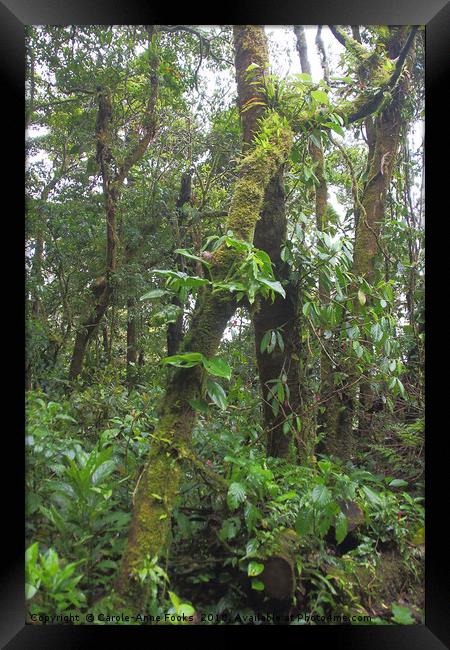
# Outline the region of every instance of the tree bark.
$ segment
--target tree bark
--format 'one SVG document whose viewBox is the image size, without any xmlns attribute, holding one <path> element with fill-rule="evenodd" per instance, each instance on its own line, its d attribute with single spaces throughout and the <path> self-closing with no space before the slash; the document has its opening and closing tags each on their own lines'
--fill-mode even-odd
<svg viewBox="0 0 450 650">
<path fill-rule="evenodd" d="M 298 361 L 291 355 L 298 357 L 299 340 L 297 322 L 297 288 L 288 284 L 286 291 L 286 299 L 277 296 L 273 302 L 261 299 L 253 315 L 257 364 L 263 401 L 263 412 L 264 426 L 267 433 L 267 455 L 288 458 L 294 427 L 294 417 L 299 411 L 299 392 Z M 243 151 L 247 150 L 251 145 L 258 119 L 264 115 L 265 106 L 257 103 L 250 108 L 252 101 L 265 102 L 264 96 L 254 82 L 262 81 L 269 62 L 266 36 L 263 29 L 257 26 L 235 26 L 233 30 L 235 53 L 236 78 L 238 93 L 238 103 L 241 113 L 243 133 Z M 280 280 L 287 278 L 289 267 L 281 262 L 281 249 L 286 240 L 287 224 L 285 211 L 284 172 L 282 167 L 270 181 L 266 189 L 263 209 L 255 229 L 254 246 L 268 253 L 274 265 L 275 276 Z M 289 388 L 289 396 L 280 407 L 278 413 L 274 412 L 268 398 L 269 389 L 274 385 L 267 382 L 278 378 L 283 379 Z M 285 347 L 282 351 L 278 346 L 269 354 L 260 350 L 261 342 L 267 330 L 281 329 Z M 288 418 L 291 425 L 288 432 L 283 432 L 283 426 Z M 257 65 L 249 77 L 247 69 L 252 63 Z"/>
<path fill-rule="evenodd" d="M 315 188 L 315 209 L 316 223 L 318 232 L 326 232 L 329 228 L 327 212 L 328 202 L 328 190 L 325 172 L 324 154 L 322 145 L 318 146 L 310 140 L 309 147 L 309 152 L 312 160 L 315 165 L 315 174 L 319 182 Z M 319 426 L 328 429 L 327 417 L 333 408 L 330 400 L 334 400 L 333 377 L 333 368 L 331 364 L 329 350 L 331 346 L 327 341 L 323 341 L 320 356 L 320 402 L 325 404 L 325 412 L 318 420 Z M 314 444 L 316 425 L 312 404 L 308 404 L 306 399 L 302 409 L 302 424 L 305 438 L 309 440 L 310 454 L 314 449 Z M 299 53 L 301 68 L 303 73 L 311 74 L 311 68 L 309 60 L 304 26 L 295 25 L 294 30 L 297 41 L 297 49 Z M 330 299 L 330 292 L 326 283 L 323 272 L 319 271 L 318 289 L 320 305 L 326 305 Z M 317 33 L 318 48 L 321 48 L 324 74 L 327 74 L 327 63 L 319 29 Z M 303 353 L 303 373 L 305 372 L 307 360 Z"/>
<path fill-rule="evenodd" d="M 413 49 L 408 49 L 409 56 L 405 66 L 405 72 L 393 91 L 392 99 L 372 121 L 366 123 L 369 147 L 368 158 L 368 180 L 365 186 L 359 208 L 355 236 L 352 273 L 356 276 L 364 277 L 369 284 L 374 284 L 376 277 L 376 260 L 380 244 L 379 240 L 385 213 L 385 200 L 392 176 L 395 160 L 399 147 L 400 133 L 402 125 L 402 104 L 407 92 L 409 71 L 413 57 Z M 359 418 L 358 439 L 370 436 L 371 416 L 368 412 L 373 402 L 374 397 L 370 382 L 356 375 L 351 367 L 347 367 L 347 384 L 349 388 L 342 393 L 344 416 L 340 420 L 332 438 L 327 443 L 327 451 L 339 456 L 344 460 L 348 460 L 351 455 L 355 442 L 353 427 L 359 389 L 361 413 Z M 409 42 L 409 48 L 415 33 L 413 29 L 405 40 L 405 28 L 394 28 L 390 29 L 390 36 L 385 45 L 389 56 L 400 58 Z M 358 302 L 354 299 L 354 312 L 358 313 Z M 355 294 L 358 288 L 354 286 L 352 290 Z"/>
<path fill-rule="evenodd" d="M 120 597 L 136 605 L 140 604 L 143 596 L 136 574 L 147 556 L 160 556 L 167 549 L 171 517 L 178 490 L 181 472 L 180 464 L 190 444 L 191 433 L 196 415 L 190 401 L 203 395 L 205 388 L 205 375 L 200 366 L 186 369 L 176 369 L 169 380 L 166 392 L 159 413 L 159 420 L 154 432 L 149 457 L 135 490 L 133 515 L 127 546 L 117 578 L 116 591 Z M 292 134 L 288 126 L 280 130 L 273 129 L 270 150 L 253 149 L 242 161 L 229 212 L 226 227 L 233 231 L 235 237 L 249 242 L 253 241 L 255 226 L 263 204 L 265 190 L 271 179 L 277 174 L 289 155 L 292 144 Z M 183 342 L 182 351 L 197 351 L 210 358 L 215 354 L 227 323 L 237 306 L 230 293 L 222 291 L 214 292 L 207 286 L 199 298 L 190 329 Z M 215 279 L 224 278 L 229 270 L 239 259 L 239 255 L 234 249 L 221 246 L 214 253 L 212 259 L 212 274 Z M 275 117 L 269 114 L 265 127 L 269 129 Z"/>
<path fill-rule="evenodd" d="M 176 245 L 179 249 L 183 244 L 183 223 L 184 217 L 183 212 L 183 208 L 186 204 L 190 204 L 192 200 L 192 178 L 191 173 L 184 173 L 181 179 L 180 193 L 176 205 L 176 230 L 175 235 Z M 181 308 L 181 312 L 175 322 L 168 324 L 167 333 L 167 352 L 168 356 L 175 355 L 178 351 L 183 338 L 183 306 L 177 297 L 174 297 L 171 303 Z M 181 271 L 185 271 L 186 266 L 183 255 L 177 255 L 177 263 Z"/>
<path fill-rule="evenodd" d="M 137 360 L 137 342 L 136 309 L 136 300 L 133 296 L 127 299 L 127 348 L 126 352 L 127 370 L 127 382 L 130 387 L 135 383 L 137 374 L 137 368 L 136 364 Z"/>
<path fill-rule="evenodd" d="M 267 455 L 286 458 L 290 456 L 290 445 L 295 429 L 295 416 L 299 415 L 300 405 L 299 371 L 298 362 L 300 351 L 300 341 L 297 314 L 297 287 L 293 284 L 285 286 L 286 298 L 277 295 L 273 303 L 269 300 L 261 300 L 259 305 L 253 316 L 257 365 L 263 400 L 264 425 L 267 432 Z M 289 266 L 283 263 L 280 256 L 281 246 L 286 241 L 287 221 L 286 223 L 283 169 L 271 180 L 265 194 L 264 206 L 255 230 L 254 246 L 268 253 L 274 265 L 275 276 L 279 279 L 288 279 Z M 273 385 L 270 381 L 279 378 L 289 389 L 289 398 L 285 390 L 285 402 L 279 406 L 278 413 L 274 412 L 268 394 Z M 281 329 L 284 345 L 283 351 L 277 344 L 270 354 L 266 351 L 261 352 L 261 343 L 266 331 Z M 287 419 L 290 423 L 289 431 L 283 432 L 283 426 Z"/>
</svg>

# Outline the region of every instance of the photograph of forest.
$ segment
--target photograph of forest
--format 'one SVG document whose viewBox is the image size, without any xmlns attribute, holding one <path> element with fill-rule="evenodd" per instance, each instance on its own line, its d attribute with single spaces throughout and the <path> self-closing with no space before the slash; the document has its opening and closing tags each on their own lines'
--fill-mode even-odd
<svg viewBox="0 0 450 650">
<path fill-rule="evenodd" d="M 43 25 L 26 27 L 26 213 L 25 224 L 26 306 L 26 623 L 37 625 L 402 625 L 424 623 L 425 483 L 424 446 L 424 218 L 424 27 L 408 25 Z"/>
</svg>

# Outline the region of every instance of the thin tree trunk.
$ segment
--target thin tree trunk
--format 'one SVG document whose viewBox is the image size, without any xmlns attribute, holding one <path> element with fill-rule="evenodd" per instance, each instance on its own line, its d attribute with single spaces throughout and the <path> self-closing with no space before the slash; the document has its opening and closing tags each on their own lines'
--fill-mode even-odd
<svg viewBox="0 0 450 650">
<path fill-rule="evenodd" d="M 99 164 L 102 178 L 104 203 L 106 216 L 106 270 L 104 291 L 95 293 L 97 301 L 94 307 L 80 323 L 76 336 L 69 372 L 69 380 L 75 380 L 81 372 L 87 347 L 108 308 L 113 292 L 113 280 L 117 264 L 117 255 L 118 239 L 116 225 L 116 216 L 117 206 L 124 182 L 134 164 L 141 159 L 156 132 L 156 124 L 155 111 L 158 87 L 158 58 L 154 55 L 150 59 L 150 93 L 145 115 L 144 134 L 125 159 L 114 176 L 111 164 L 113 157 L 110 145 L 111 131 L 112 107 L 110 94 L 108 89 L 100 89 L 98 94 L 99 106 L 96 127 L 97 151 L 97 160 Z M 149 42 L 154 34 L 154 26 L 148 26 Z"/>
<path fill-rule="evenodd" d="M 334 371 L 330 359 L 330 350 L 331 346 L 329 342 L 324 341 L 320 354 L 320 402 L 325 404 L 325 411 L 322 416 L 319 415 L 319 425 L 326 431 L 330 430 L 334 423 L 334 409 L 339 407 L 336 401 L 333 378 Z M 319 182 L 315 188 L 315 207 L 316 223 L 318 232 L 327 232 L 329 228 L 327 206 L 328 208 L 328 191 L 325 173 L 324 153 L 322 145 L 317 146 L 312 140 L 309 144 L 309 152 L 312 160 L 315 165 L 315 174 Z M 303 73 L 311 74 L 311 67 L 309 61 L 304 26 L 295 25 L 294 30 L 297 41 L 297 49 L 299 53 L 301 68 Z M 302 422 L 308 439 L 314 439 L 316 425 L 312 405 L 305 403 L 302 412 Z M 326 305 L 330 300 L 330 292 L 323 273 L 319 271 L 318 289 L 320 305 Z M 316 42 L 320 53 L 325 77 L 328 73 L 328 67 L 323 44 L 320 34 L 320 28 L 318 28 Z M 306 362 L 305 355 L 302 355 L 303 361 L 303 374 L 306 369 Z"/>
<path fill-rule="evenodd" d="M 286 298 L 277 295 L 273 303 L 269 300 L 262 300 L 253 316 L 257 364 L 263 399 L 263 412 L 265 428 L 267 432 L 267 455 L 286 458 L 290 456 L 290 446 L 296 426 L 295 416 L 299 415 L 300 405 L 299 370 L 298 363 L 300 352 L 300 340 L 297 315 L 297 287 L 293 284 L 286 286 Z M 254 246 L 268 253 L 274 265 L 275 276 L 279 279 L 288 279 L 289 266 L 283 263 L 280 256 L 281 246 L 286 240 L 287 225 L 286 220 L 283 169 L 272 179 L 266 191 L 262 213 L 255 230 Z M 285 389 L 285 401 L 275 411 L 268 396 L 274 379 L 280 379 L 289 390 L 289 395 Z M 261 351 L 261 341 L 268 330 L 279 330 L 283 339 L 284 350 L 277 344 L 271 352 Z M 290 428 L 282 429 L 287 421 Z"/>
<path fill-rule="evenodd" d="M 176 232 L 175 234 L 176 244 L 178 248 L 182 247 L 184 238 L 183 235 L 183 223 L 184 217 L 183 212 L 183 208 L 186 204 L 190 204 L 192 200 L 192 177 L 190 172 L 182 175 L 180 191 L 176 206 Z M 177 297 L 174 297 L 171 303 L 181 308 L 181 312 L 174 323 L 169 323 L 167 330 L 167 349 L 168 357 L 177 353 L 181 344 L 183 337 L 183 305 Z M 177 263 L 181 271 L 185 271 L 185 263 L 183 255 L 177 255 Z"/>
<path fill-rule="evenodd" d="M 127 382 L 130 387 L 135 383 L 137 375 L 137 368 L 136 364 L 137 360 L 137 343 L 136 310 L 136 301 L 134 297 L 130 297 L 127 301 L 127 347 L 126 351 L 127 371 Z"/>
<path fill-rule="evenodd" d="M 108 331 L 106 323 L 103 323 L 102 330 L 102 337 L 103 351 L 105 359 L 109 362 L 109 346 Z"/>
<path fill-rule="evenodd" d="M 376 281 L 376 259 L 381 247 L 380 236 L 385 214 L 385 202 L 391 179 L 396 156 L 398 151 L 402 124 L 402 104 L 408 88 L 408 75 L 404 74 L 394 91 L 393 99 L 369 125 L 368 133 L 369 137 L 368 180 L 365 186 L 358 215 L 355 237 L 352 272 L 356 276 L 364 277 L 370 285 Z M 352 387 L 343 395 L 349 412 L 342 425 L 336 433 L 336 439 L 353 439 L 353 421 L 355 414 L 359 383 L 359 392 L 360 414 L 358 428 L 358 439 L 369 437 L 372 417 L 369 412 L 374 400 L 374 394 L 369 381 L 359 378 L 350 367 L 347 380 Z M 390 58 L 398 57 L 405 34 L 405 28 L 391 28 L 391 35 L 386 45 Z M 411 51 L 405 67 L 410 68 L 413 52 Z M 354 309 L 357 314 L 358 304 L 354 299 Z M 350 456 L 346 452 L 342 457 L 346 460 Z M 357 287 L 352 288 L 356 293 Z"/>
</svg>

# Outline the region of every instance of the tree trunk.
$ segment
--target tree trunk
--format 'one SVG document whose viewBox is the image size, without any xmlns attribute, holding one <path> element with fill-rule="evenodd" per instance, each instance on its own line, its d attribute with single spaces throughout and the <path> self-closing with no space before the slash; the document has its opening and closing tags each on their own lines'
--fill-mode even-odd
<svg viewBox="0 0 450 650">
<path fill-rule="evenodd" d="M 316 223 L 318 232 L 327 232 L 329 228 L 327 207 L 328 203 L 328 191 L 325 173 L 324 154 L 322 145 L 317 146 L 312 140 L 309 144 L 309 152 L 312 160 L 315 165 L 315 174 L 319 182 L 315 188 L 315 207 Z M 320 356 L 320 402 L 325 404 L 325 411 L 322 417 L 318 418 L 320 426 L 326 430 L 330 428 L 327 422 L 327 418 L 333 407 L 334 393 L 333 375 L 334 370 L 330 361 L 330 343 L 323 341 Z M 305 31 L 303 26 L 296 25 L 294 28 L 301 67 L 303 73 L 311 74 L 311 67 L 309 62 Z M 312 453 L 316 426 L 313 406 L 305 401 L 302 411 L 302 425 L 305 432 L 304 437 L 310 440 L 309 445 Z M 330 299 L 330 292 L 323 273 L 319 270 L 318 292 L 321 305 L 327 304 Z M 328 70 L 324 47 L 320 35 L 320 29 L 318 29 L 316 41 L 321 55 L 325 78 Z M 304 368 L 307 360 L 302 354 Z"/>
<path fill-rule="evenodd" d="M 99 106 L 96 125 L 97 157 L 102 178 L 104 203 L 106 216 L 106 285 L 104 291 L 97 294 L 98 298 L 94 308 L 79 325 L 75 340 L 74 348 L 69 371 L 69 380 L 75 380 L 82 370 L 85 353 L 88 345 L 96 331 L 109 305 L 110 300 L 113 294 L 113 278 L 117 264 L 117 256 L 118 238 L 116 226 L 116 216 L 117 206 L 124 182 L 134 164 L 142 158 L 150 142 L 156 134 L 156 123 L 155 110 L 158 88 L 158 76 L 157 72 L 159 63 L 158 57 L 153 54 L 149 56 L 150 68 L 150 93 L 143 122 L 144 134 L 133 149 L 126 156 L 114 175 L 112 166 L 113 158 L 110 144 L 111 136 L 112 104 L 109 90 L 100 88 L 98 92 L 98 98 Z M 154 26 L 147 26 L 150 43 L 154 36 Z"/>
<path fill-rule="evenodd" d="M 127 348 L 126 352 L 127 370 L 127 382 L 130 387 L 135 383 L 137 375 L 137 342 L 136 309 L 136 301 L 134 297 L 130 297 L 127 301 Z"/>
<path fill-rule="evenodd" d="M 180 464 L 190 444 L 191 431 L 195 420 L 195 413 L 190 401 L 204 395 L 205 374 L 199 365 L 189 369 L 176 369 L 171 377 L 159 412 L 160 416 L 155 430 L 148 460 L 135 490 L 133 515 L 127 546 L 117 578 L 116 587 L 119 596 L 136 605 L 141 604 L 143 596 L 136 574 L 147 556 L 159 556 L 167 549 L 172 510 L 177 496 L 181 472 Z M 242 161 L 230 208 L 226 227 L 234 232 L 234 237 L 253 242 L 255 226 L 263 204 L 265 190 L 270 181 L 279 171 L 287 159 L 292 145 L 292 132 L 285 127 L 279 130 L 273 128 L 271 138 L 272 144 L 269 150 L 253 149 Z M 237 308 L 230 294 L 223 291 L 212 293 L 211 288 L 205 288 L 199 298 L 190 329 L 183 342 L 182 351 L 197 351 L 210 358 L 215 355 L 228 320 Z M 239 255 L 234 249 L 221 246 L 214 253 L 212 259 L 212 274 L 215 279 L 224 278 L 232 265 L 238 261 Z M 272 114 L 264 121 L 268 130 L 275 118 Z"/>
<path fill-rule="evenodd" d="M 406 71 L 394 90 L 392 100 L 369 125 L 368 133 L 369 137 L 368 176 L 359 208 L 355 236 L 352 271 L 354 275 L 364 277 L 368 283 L 373 284 L 376 279 L 376 268 L 375 264 L 378 252 L 381 247 L 379 240 L 385 213 L 385 202 L 391 179 L 396 156 L 398 151 L 402 121 L 402 102 L 407 92 L 408 82 L 408 72 L 412 59 L 412 50 L 405 66 Z M 351 453 L 351 448 L 343 454 L 339 441 L 344 438 L 353 441 L 353 424 L 359 388 L 361 412 L 359 423 L 358 437 L 365 437 L 370 434 L 371 416 L 368 412 L 372 404 L 374 396 L 369 382 L 357 376 L 352 369 L 348 368 L 348 388 L 343 395 L 343 404 L 348 412 L 340 423 L 333 440 L 337 442 L 337 448 L 334 441 L 327 447 L 329 452 L 340 456 L 345 461 Z M 398 56 L 406 29 L 393 27 L 391 31 L 391 35 L 386 45 L 390 57 Z M 358 311 L 358 301 L 354 300 L 354 312 Z M 352 290 L 356 294 L 356 285 Z"/>
<path fill-rule="evenodd" d="M 105 287 L 93 311 L 80 326 L 76 334 L 74 347 L 69 370 L 69 380 L 75 380 L 81 373 L 86 350 L 89 342 L 94 335 L 106 311 L 109 304 L 109 298 L 111 290 L 109 287 Z"/>
<path fill-rule="evenodd" d="M 297 288 L 294 284 L 286 286 L 286 298 L 277 295 L 273 303 L 269 300 L 262 300 L 253 316 L 255 336 L 256 356 L 263 401 L 263 411 L 265 428 L 267 432 L 267 455 L 286 458 L 290 455 L 290 446 L 296 426 L 295 416 L 299 415 L 300 405 L 299 371 L 298 362 L 300 351 L 300 341 L 297 316 Z M 282 262 L 280 255 L 281 246 L 285 242 L 287 226 L 285 211 L 285 199 L 282 169 L 279 174 L 272 179 L 265 193 L 264 206 L 255 230 L 254 246 L 268 253 L 274 265 L 275 276 L 279 279 L 287 279 L 289 267 Z M 289 397 L 286 391 L 284 403 L 280 404 L 278 411 L 273 409 L 268 394 L 273 385 L 270 381 L 279 378 L 289 390 Z M 261 351 L 261 341 L 268 330 L 279 330 L 283 338 L 284 350 L 277 344 L 271 352 Z M 283 431 L 283 426 L 287 420 L 289 425 L 288 431 Z"/>
<path fill-rule="evenodd" d="M 192 202 L 192 178 L 191 173 L 187 173 L 182 176 L 179 196 L 176 205 L 176 222 L 175 237 L 177 249 L 182 247 L 184 242 L 183 229 L 183 222 L 184 218 L 183 211 L 183 206 Z M 177 297 L 174 297 L 171 303 L 181 308 L 181 312 L 175 322 L 168 324 L 167 333 L 167 352 L 168 356 L 175 355 L 178 351 L 183 338 L 183 306 Z M 186 266 L 183 255 L 177 255 L 177 263 L 181 271 L 185 271 Z"/>
<path fill-rule="evenodd" d="M 273 303 L 269 300 L 261 300 L 253 316 L 257 364 L 263 400 L 263 410 L 264 426 L 267 433 L 267 452 L 269 456 L 289 457 L 292 433 L 295 429 L 295 417 L 299 410 L 299 390 L 298 361 L 291 357 L 294 352 L 298 358 L 299 340 L 297 322 L 297 291 L 295 286 L 286 286 L 286 299 L 277 296 Z M 238 104 L 241 111 L 244 152 L 251 145 L 258 119 L 264 114 L 265 106 L 258 104 L 243 111 L 254 100 L 264 101 L 264 97 L 256 88 L 254 81 L 262 80 L 269 63 L 267 43 L 263 28 L 256 26 L 235 26 L 233 30 L 235 49 L 236 77 L 238 92 Z M 283 168 L 271 179 L 266 189 L 263 209 L 255 229 L 254 246 L 268 253 L 274 265 L 275 276 L 279 279 L 287 278 L 288 268 L 280 259 L 281 249 L 286 240 L 287 225 L 285 211 Z M 274 411 L 268 399 L 269 391 L 273 384 L 267 383 L 277 378 L 284 379 L 289 389 L 289 397 Z M 284 340 L 284 351 L 277 347 L 269 354 L 260 350 L 261 342 L 266 332 L 281 327 Z M 249 79 L 247 68 L 252 64 L 258 65 Z M 283 432 L 283 426 L 287 419 L 290 423 L 288 431 Z"/>
</svg>

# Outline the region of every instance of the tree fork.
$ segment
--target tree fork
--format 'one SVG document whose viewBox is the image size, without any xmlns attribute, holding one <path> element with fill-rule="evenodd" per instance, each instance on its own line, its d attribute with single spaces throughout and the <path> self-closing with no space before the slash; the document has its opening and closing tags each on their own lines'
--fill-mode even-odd
<svg viewBox="0 0 450 650">
<path fill-rule="evenodd" d="M 284 417 L 298 412 L 299 400 L 298 363 L 292 356 L 293 351 L 298 353 L 299 340 L 297 335 L 296 318 L 297 294 L 296 287 L 289 285 L 286 289 L 286 299 L 277 296 L 274 301 L 261 300 L 253 316 L 257 364 L 263 400 L 263 415 L 265 428 L 267 432 L 267 454 L 277 457 L 285 457 L 289 455 L 292 433 L 283 433 Z M 251 146 L 257 121 L 265 112 L 264 96 L 253 82 L 257 80 L 263 81 L 265 72 L 269 64 L 267 41 L 262 26 L 234 26 L 233 31 L 235 50 L 235 63 L 238 98 L 243 130 L 243 152 Z M 282 246 L 286 240 L 287 226 L 285 210 L 285 201 L 283 171 L 282 166 L 266 187 L 261 219 L 256 223 L 254 242 L 256 247 L 268 253 L 274 265 L 276 278 L 287 278 L 288 268 L 282 261 L 280 256 Z M 268 399 L 268 393 L 271 385 L 267 382 L 285 375 L 290 392 L 290 397 L 276 416 Z M 285 342 L 285 351 L 275 348 L 270 355 L 260 350 L 261 342 L 267 330 L 273 330 L 283 327 Z M 242 111 L 253 100 L 259 100 L 263 104 L 257 103 L 248 110 Z M 251 64 L 257 65 L 250 78 L 247 69 Z"/>
<path fill-rule="evenodd" d="M 137 572 L 147 557 L 160 556 L 168 547 L 171 516 L 177 496 L 181 473 L 180 463 L 183 457 L 183 447 L 188 447 L 196 414 L 190 403 L 204 394 L 205 375 L 200 366 L 187 369 L 176 369 L 169 380 L 166 392 L 159 413 L 159 421 L 153 434 L 153 440 L 147 463 L 135 489 L 133 514 L 128 541 L 116 582 L 116 591 L 118 595 L 136 606 L 142 606 L 143 593 L 137 578 Z M 267 150 L 255 148 L 242 160 L 231 203 L 226 227 L 233 231 L 235 237 L 252 243 L 256 224 L 263 204 L 266 187 L 288 158 L 292 144 L 292 132 L 285 123 L 280 129 L 279 117 L 271 113 L 264 119 L 264 125 L 271 134 L 271 147 Z M 183 342 L 182 351 L 195 351 L 211 358 L 216 352 L 228 321 L 236 309 L 236 304 L 230 293 L 222 291 L 213 293 L 208 286 L 199 298 L 190 329 Z M 240 256 L 235 250 L 222 245 L 214 252 L 211 264 L 216 278 L 223 278 Z"/>
</svg>

